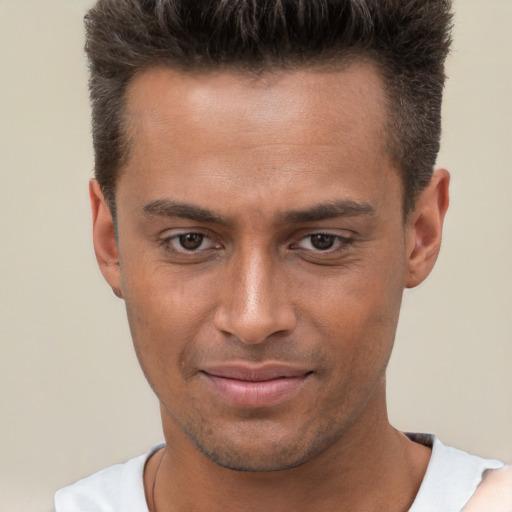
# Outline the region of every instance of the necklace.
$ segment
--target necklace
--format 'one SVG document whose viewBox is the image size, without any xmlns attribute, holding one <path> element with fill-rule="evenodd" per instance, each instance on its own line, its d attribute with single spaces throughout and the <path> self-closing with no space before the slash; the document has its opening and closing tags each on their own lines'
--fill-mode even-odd
<svg viewBox="0 0 512 512">
<path fill-rule="evenodd" d="M 151 492 L 151 496 L 153 512 L 157 512 L 157 508 L 155 498 L 155 492 L 157 477 L 160 467 L 165 456 L 165 448 L 163 448 L 163 453 L 159 460 L 158 465 L 156 469 Z"/>
</svg>

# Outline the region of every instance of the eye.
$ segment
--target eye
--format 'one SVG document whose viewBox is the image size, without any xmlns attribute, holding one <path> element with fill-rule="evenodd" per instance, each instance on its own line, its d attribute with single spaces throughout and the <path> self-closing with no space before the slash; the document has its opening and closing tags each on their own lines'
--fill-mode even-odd
<svg viewBox="0 0 512 512">
<path fill-rule="evenodd" d="M 184 233 L 181 233 L 165 238 L 162 243 L 166 249 L 176 253 L 187 254 L 187 253 L 191 254 L 214 249 L 220 248 L 220 245 L 215 243 L 212 239 L 203 233 L 197 232 L 188 232 Z"/>
<path fill-rule="evenodd" d="M 178 240 L 181 247 L 187 250 L 195 250 L 199 248 L 202 244 L 204 240 L 204 235 L 197 233 L 188 233 L 178 236 Z"/>
<path fill-rule="evenodd" d="M 327 233 L 313 233 L 306 236 L 292 246 L 293 249 L 303 249 L 318 253 L 326 252 L 327 253 L 336 253 L 341 252 L 349 247 L 354 241 L 350 238 Z"/>
<path fill-rule="evenodd" d="M 331 248 L 334 244 L 336 240 L 336 236 L 325 234 L 320 233 L 316 234 L 310 236 L 310 243 L 315 249 L 322 250 L 327 250 Z"/>
</svg>

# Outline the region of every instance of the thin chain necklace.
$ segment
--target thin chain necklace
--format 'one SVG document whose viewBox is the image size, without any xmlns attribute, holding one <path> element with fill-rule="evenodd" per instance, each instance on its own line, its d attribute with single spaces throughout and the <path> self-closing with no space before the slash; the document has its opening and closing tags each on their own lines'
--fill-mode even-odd
<svg viewBox="0 0 512 512">
<path fill-rule="evenodd" d="M 155 497 L 155 492 L 157 477 L 160 467 L 165 456 L 165 448 L 163 448 L 163 454 L 160 459 L 157 467 L 155 472 L 155 476 L 153 482 L 151 496 L 153 508 L 153 512 L 157 512 L 157 509 Z"/>
</svg>

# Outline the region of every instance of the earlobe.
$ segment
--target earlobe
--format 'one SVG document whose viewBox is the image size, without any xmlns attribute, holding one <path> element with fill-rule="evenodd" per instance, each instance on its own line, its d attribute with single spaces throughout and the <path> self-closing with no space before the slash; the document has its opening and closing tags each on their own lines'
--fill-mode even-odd
<svg viewBox="0 0 512 512">
<path fill-rule="evenodd" d="M 90 200 L 91 204 L 93 228 L 93 238 L 94 248 L 99 267 L 104 277 L 113 290 L 115 295 L 122 299 L 122 291 L 120 279 L 119 258 L 118 248 L 116 239 L 114 222 L 111 211 L 102 193 L 98 183 L 95 179 L 91 179 L 89 186 Z"/>
<path fill-rule="evenodd" d="M 449 186 L 450 174 L 444 169 L 438 169 L 434 173 L 428 186 L 422 191 L 417 200 L 415 208 L 409 215 L 409 219 L 406 231 L 407 268 L 406 287 L 411 288 L 417 286 L 429 275 L 435 264 L 440 249 L 444 219 L 449 203 Z"/>
</svg>

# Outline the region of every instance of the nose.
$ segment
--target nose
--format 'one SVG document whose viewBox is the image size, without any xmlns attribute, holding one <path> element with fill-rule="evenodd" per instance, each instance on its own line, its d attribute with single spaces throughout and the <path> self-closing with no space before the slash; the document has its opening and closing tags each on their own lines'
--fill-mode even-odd
<svg viewBox="0 0 512 512">
<path fill-rule="evenodd" d="M 214 325 L 220 331 L 233 335 L 246 344 L 258 344 L 277 334 L 285 334 L 290 332 L 295 328 L 296 318 L 293 306 L 287 298 L 287 284 L 283 273 L 279 271 L 279 266 L 269 254 L 258 254 L 253 251 L 233 259 L 226 270 L 226 276 L 219 291 L 220 295 L 220 300 L 214 316 Z"/>
</svg>

